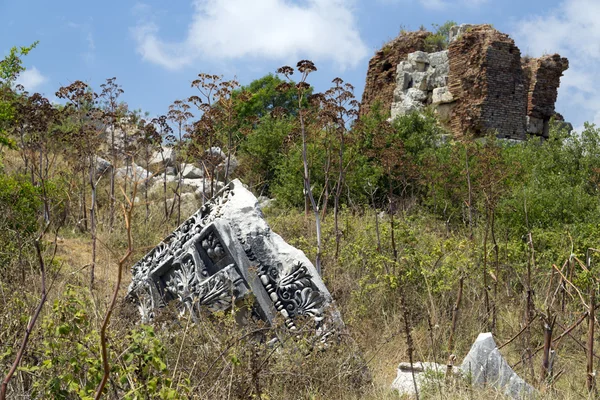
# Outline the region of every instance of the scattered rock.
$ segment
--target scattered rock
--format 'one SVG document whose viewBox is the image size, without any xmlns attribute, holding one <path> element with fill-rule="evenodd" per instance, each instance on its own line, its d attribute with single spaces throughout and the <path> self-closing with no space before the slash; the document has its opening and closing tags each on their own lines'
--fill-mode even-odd
<svg viewBox="0 0 600 400">
<path fill-rule="evenodd" d="M 220 147 L 212 147 L 210 148 L 205 150 L 205 154 L 217 157 L 221 157 L 219 158 L 224 159 L 226 158 L 226 154 L 222 151 Z"/>
<path fill-rule="evenodd" d="M 194 179 L 202 178 L 204 175 L 204 173 L 202 169 L 198 168 L 191 164 L 187 164 L 183 166 L 182 173 L 183 178 L 187 178 Z"/>
<path fill-rule="evenodd" d="M 204 187 L 202 184 L 202 180 L 200 180 L 200 185 L 196 187 L 195 193 L 200 199 L 204 199 L 206 200 L 212 198 L 211 191 L 211 183 L 209 179 L 206 179 Z M 217 181 L 213 181 L 213 194 L 215 194 L 221 190 L 225 186 L 223 182 Z"/>
<path fill-rule="evenodd" d="M 492 333 L 480 333 L 460 367 L 466 376 L 470 376 L 470 380 L 473 385 L 482 386 L 490 386 L 494 387 L 506 395 L 516 399 L 530 398 L 535 396 L 536 390 L 515 373 L 500 353 L 493 338 Z"/>
<path fill-rule="evenodd" d="M 269 207 L 273 205 L 275 201 L 275 199 L 272 199 L 265 196 L 259 196 L 258 199 L 258 204 L 261 209 L 264 209 Z"/>
<path fill-rule="evenodd" d="M 197 198 L 194 193 L 181 193 L 180 197 L 181 203 L 181 213 L 182 219 L 187 217 L 191 215 L 201 206 L 201 202 Z M 169 208 L 172 206 L 174 199 L 170 197 L 167 201 L 167 205 Z M 176 215 L 176 210 L 173 214 Z M 175 204 L 175 208 L 178 206 Z"/>
<path fill-rule="evenodd" d="M 137 164 L 133 163 L 131 166 L 118 168 L 115 171 L 115 176 L 120 179 L 124 179 L 127 176 L 128 179 L 135 180 L 140 183 L 151 183 L 153 175 L 149 172 Z"/>
<path fill-rule="evenodd" d="M 101 157 L 96 157 L 96 171 L 95 176 L 96 174 L 96 179 L 100 177 L 102 175 L 106 173 L 112 168 L 112 164 L 107 160 Z"/>
<path fill-rule="evenodd" d="M 177 175 L 177 170 L 173 167 L 167 167 L 165 170 L 165 174 L 173 176 Z"/>
<path fill-rule="evenodd" d="M 161 168 L 172 167 L 176 165 L 176 154 L 172 147 L 166 147 L 159 151 L 155 151 L 152 156 L 149 162 L 149 167 L 156 167 Z"/>
<path fill-rule="evenodd" d="M 436 384 L 441 381 L 443 381 L 447 371 L 447 366 L 431 362 L 419 362 L 413 363 L 412 368 L 410 363 L 406 362 L 403 362 L 399 364 L 397 371 L 397 376 L 391 386 L 391 388 L 397 390 L 401 396 L 402 395 L 414 396 L 416 393 L 413 378 L 413 371 L 415 376 L 415 380 L 417 384 L 417 388 L 420 394 L 425 385 L 430 384 Z M 457 373 L 457 368 L 453 366 L 452 371 L 453 374 Z"/>
<path fill-rule="evenodd" d="M 229 175 L 231 176 L 232 173 L 238 168 L 239 164 L 238 160 L 235 156 L 231 155 L 229 162 Z M 227 168 L 227 157 L 225 157 L 225 158 L 217 167 L 217 171 L 224 173 L 226 173 L 225 172 Z"/>
</svg>

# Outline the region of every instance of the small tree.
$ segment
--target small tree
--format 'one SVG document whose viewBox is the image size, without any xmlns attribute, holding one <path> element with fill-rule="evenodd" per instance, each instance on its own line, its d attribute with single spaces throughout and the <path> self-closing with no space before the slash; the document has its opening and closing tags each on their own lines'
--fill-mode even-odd
<svg viewBox="0 0 600 400">
<path fill-rule="evenodd" d="M 304 101 L 305 97 L 308 93 L 310 86 L 307 82 L 307 78 L 309 74 L 317 70 L 313 62 L 308 60 L 300 60 L 297 65 L 297 69 L 301 74 L 301 78 L 295 86 L 298 93 L 298 119 L 300 126 L 300 130 L 302 141 L 303 177 L 304 185 L 304 193 L 306 200 L 306 210 L 308 213 L 308 203 L 312 208 L 315 218 L 317 237 L 317 252 L 315 266 L 319 274 L 321 274 L 321 228 L 319 210 L 318 206 L 313 195 L 310 180 L 309 168 L 307 152 L 307 132 L 305 119 L 309 111 L 304 105 Z M 291 82 L 291 76 L 295 70 L 291 67 L 285 66 L 278 69 L 277 72 L 285 76 L 288 82 Z M 280 84 L 280 90 L 290 90 L 290 83 Z"/>
</svg>

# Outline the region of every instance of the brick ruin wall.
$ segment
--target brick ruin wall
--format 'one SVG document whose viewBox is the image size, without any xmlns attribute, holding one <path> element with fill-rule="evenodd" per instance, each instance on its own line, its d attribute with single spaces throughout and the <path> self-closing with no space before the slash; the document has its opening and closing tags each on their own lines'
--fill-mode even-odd
<svg viewBox="0 0 600 400">
<path fill-rule="evenodd" d="M 565 70 L 568 69 L 569 64 L 567 59 L 556 54 L 543 56 L 539 58 L 525 59 L 522 60 L 522 66 L 526 80 L 526 86 L 528 91 L 527 98 L 527 113 L 528 123 L 530 130 L 537 125 L 542 131 L 539 135 L 548 136 L 548 121 L 553 115 L 562 121 L 562 116 L 556 113 L 554 107 L 557 97 L 557 89 L 560 83 L 560 78 Z"/>
<path fill-rule="evenodd" d="M 450 120 L 451 130 L 458 135 L 469 131 L 478 136 L 484 135 L 490 130 L 495 129 L 500 138 L 525 139 L 526 125 L 526 89 L 519 50 L 508 36 L 495 30 L 488 25 L 476 26 L 449 45 L 450 70 L 449 75 L 449 88 L 456 101 Z"/>
<path fill-rule="evenodd" d="M 498 32 L 489 25 L 477 25 L 469 27 L 455 40 L 450 43 L 448 50 L 449 73 L 447 85 L 453 99 L 449 118 L 447 125 L 456 137 L 468 132 L 481 137 L 496 130 L 498 137 L 522 140 L 526 138 L 527 134 L 548 137 L 548 123 L 551 117 L 556 115 L 554 108 L 561 76 L 568 67 L 568 60 L 556 54 L 534 59 L 522 58 L 519 49 L 508 35 Z M 383 61 L 381 50 L 371 61 L 360 113 L 365 114 L 375 99 L 381 100 L 383 108 L 388 111 L 393 96 L 395 78 L 383 85 L 373 86 L 373 82 L 381 82 L 380 75 L 372 67 Z M 396 66 L 408 56 L 398 52 L 394 61 Z"/>
<path fill-rule="evenodd" d="M 360 110 L 360 114 L 363 115 L 368 113 L 372 105 L 378 102 L 381 104 L 381 109 L 386 111 L 390 110 L 393 97 L 394 90 L 396 86 L 396 70 L 399 63 L 403 60 L 407 58 L 408 54 L 417 51 L 423 51 L 425 48 L 425 38 L 432 33 L 421 31 L 404 33 L 386 45 L 371 58 L 368 69 L 365 88 L 363 92 Z"/>
</svg>

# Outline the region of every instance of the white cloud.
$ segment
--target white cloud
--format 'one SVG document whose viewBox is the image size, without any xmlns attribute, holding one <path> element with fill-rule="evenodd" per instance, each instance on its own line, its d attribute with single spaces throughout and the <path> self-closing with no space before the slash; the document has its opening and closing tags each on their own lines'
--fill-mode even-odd
<svg viewBox="0 0 600 400">
<path fill-rule="evenodd" d="M 474 8 L 482 6 L 484 4 L 489 2 L 491 0 L 417 0 L 424 8 L 431 10 L 438 11 L 447 10 L 450 6 L 457 7 L 462 5 L 467 7 Z M 376 0 L 380 3 L 385 4 L 403 4 L 407 5 L 415 2 L 415 0 Z"/>
<path fill-rule="evenodd" d="M 34 66 L 27 69 L 20 74 L 16 80 L 16 84 L 22 85 L 27 91 L 32 92 L 36 90 L 43 84 L 47 82 L 48 78 L 41 74 L 41 72 Z"/>
<path fill-rule="evenodd" d="M 316 61 L 333 61 L 340 69 L 356 66 L 369 52 L 356 27 L 356 20 L 349 0 L 303 0 L 300 5 L 285 0 L 193 0 L 194 13 L 185 38 L 178 42 L 168 42 L 160 38 L 158 26 L 154 22 L 142 21 L 132 31 L 137 43 L 137 49 L 143 59 L 170 69 L 177 69 L 191 64 L 198 59 L 208 59 L 225 60 L 245 58 L 261 58 L 286 61 L 306 58 Z M 136 12 L 146 8 L 135 6 Z"/>
<path fill-rule="evenodd" d="M 556 52 L 569 59 L 569 67 L 561 80 L 561 84 L 557 106 L 557 111 L 564 109 L 572 111 L 574 120 L 574 125 L 579 126 L 586 120 L 600 124 L 600 81 L 596 78 L 600 73 L 600 7 L 600 3 L 596 0 L 565 0 L 557 7 L 545 15 L 529 17 L 518 22 L 515 29 L 515 37 L 518 45 L 527 55 L 537 56 Z"/>
</svg>

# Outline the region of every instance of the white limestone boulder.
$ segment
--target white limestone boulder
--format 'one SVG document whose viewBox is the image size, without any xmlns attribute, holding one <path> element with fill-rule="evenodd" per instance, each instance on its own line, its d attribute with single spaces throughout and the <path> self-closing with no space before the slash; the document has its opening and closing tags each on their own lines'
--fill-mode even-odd
<svg viewBox="0 0 600 400">
<path fill-rule="evenodd" d="M 302 251 L 286 243 L 281 236 L 271 230 L 263 216 L 256 197 L 244 187 L 240 180 L 234 180 L 207 202 L 137 263 L 132 267 L 132 281 L 129 287 L 128 298 L 137 304 L 143 320 L 152 319 L 156 310 L 173 300 L 182 313 L 190 313 L 194 320 L 201 318 L 202 310 L 217 311 L 229 309 L 235 301 L 253 296 L 252 306 L 254 312 L 268 323 L 277 324 L 281 322 L 291 331 L 297 331 L 300 327 L 313 330 L 322 343 L 336 331 L 343 328 L 343 323 L 330 294 L 314 266 Z"/>
<path fill-rule="evenodd" d="M 419 393 L 422 393 L 425 386 L 437 385 L 443 383 L 447 370 L 447 366 L 431 362 L 418 362 L 411 364 L 408 362 L 401 362 L 398 366 L 397 371 L 397 375 L 391 386 L 392 390 L 397 390 L 400 395 L 415 396 L 415 380 Z M 454 375 L 458 370 L 454 366 L 451 371 Z M 413 379 L 414 372 L 414 381 Z"/>
<path fill-rule="evenodd" d="M 115 170 L 115 174 L 116 178 L 121 179 L 125 179 L 126 176 L 127 179 L 141 183 L 151 184 L 152 182 L 153 174 L 148 171 L 142 167 L 132 162 L 132 165 L 118 168 Z"/>
<path fill-rule="evenodd" d="M 201 178 L 205 175 L 204 174 L 203 170 L 197 167 L 192 164 L 185 164 L 182 169 L 182 174 L 183 178 L 196 179 Z"/>
<path fill-rule="evenodd" d="M 514 371 L 509 365 L 500 353 L 497 347 L 492 334 L 488 332 L 486 333 L 480 333 L 460 367 L 465 375 L 470 377 L 470 381 L 473 385 L 480 386 L 491 386 L 508 396 L 515 399 L 534 398 L 537 392 L 532 386 L 528 384 L 519 376 Z"/>
</svg>

